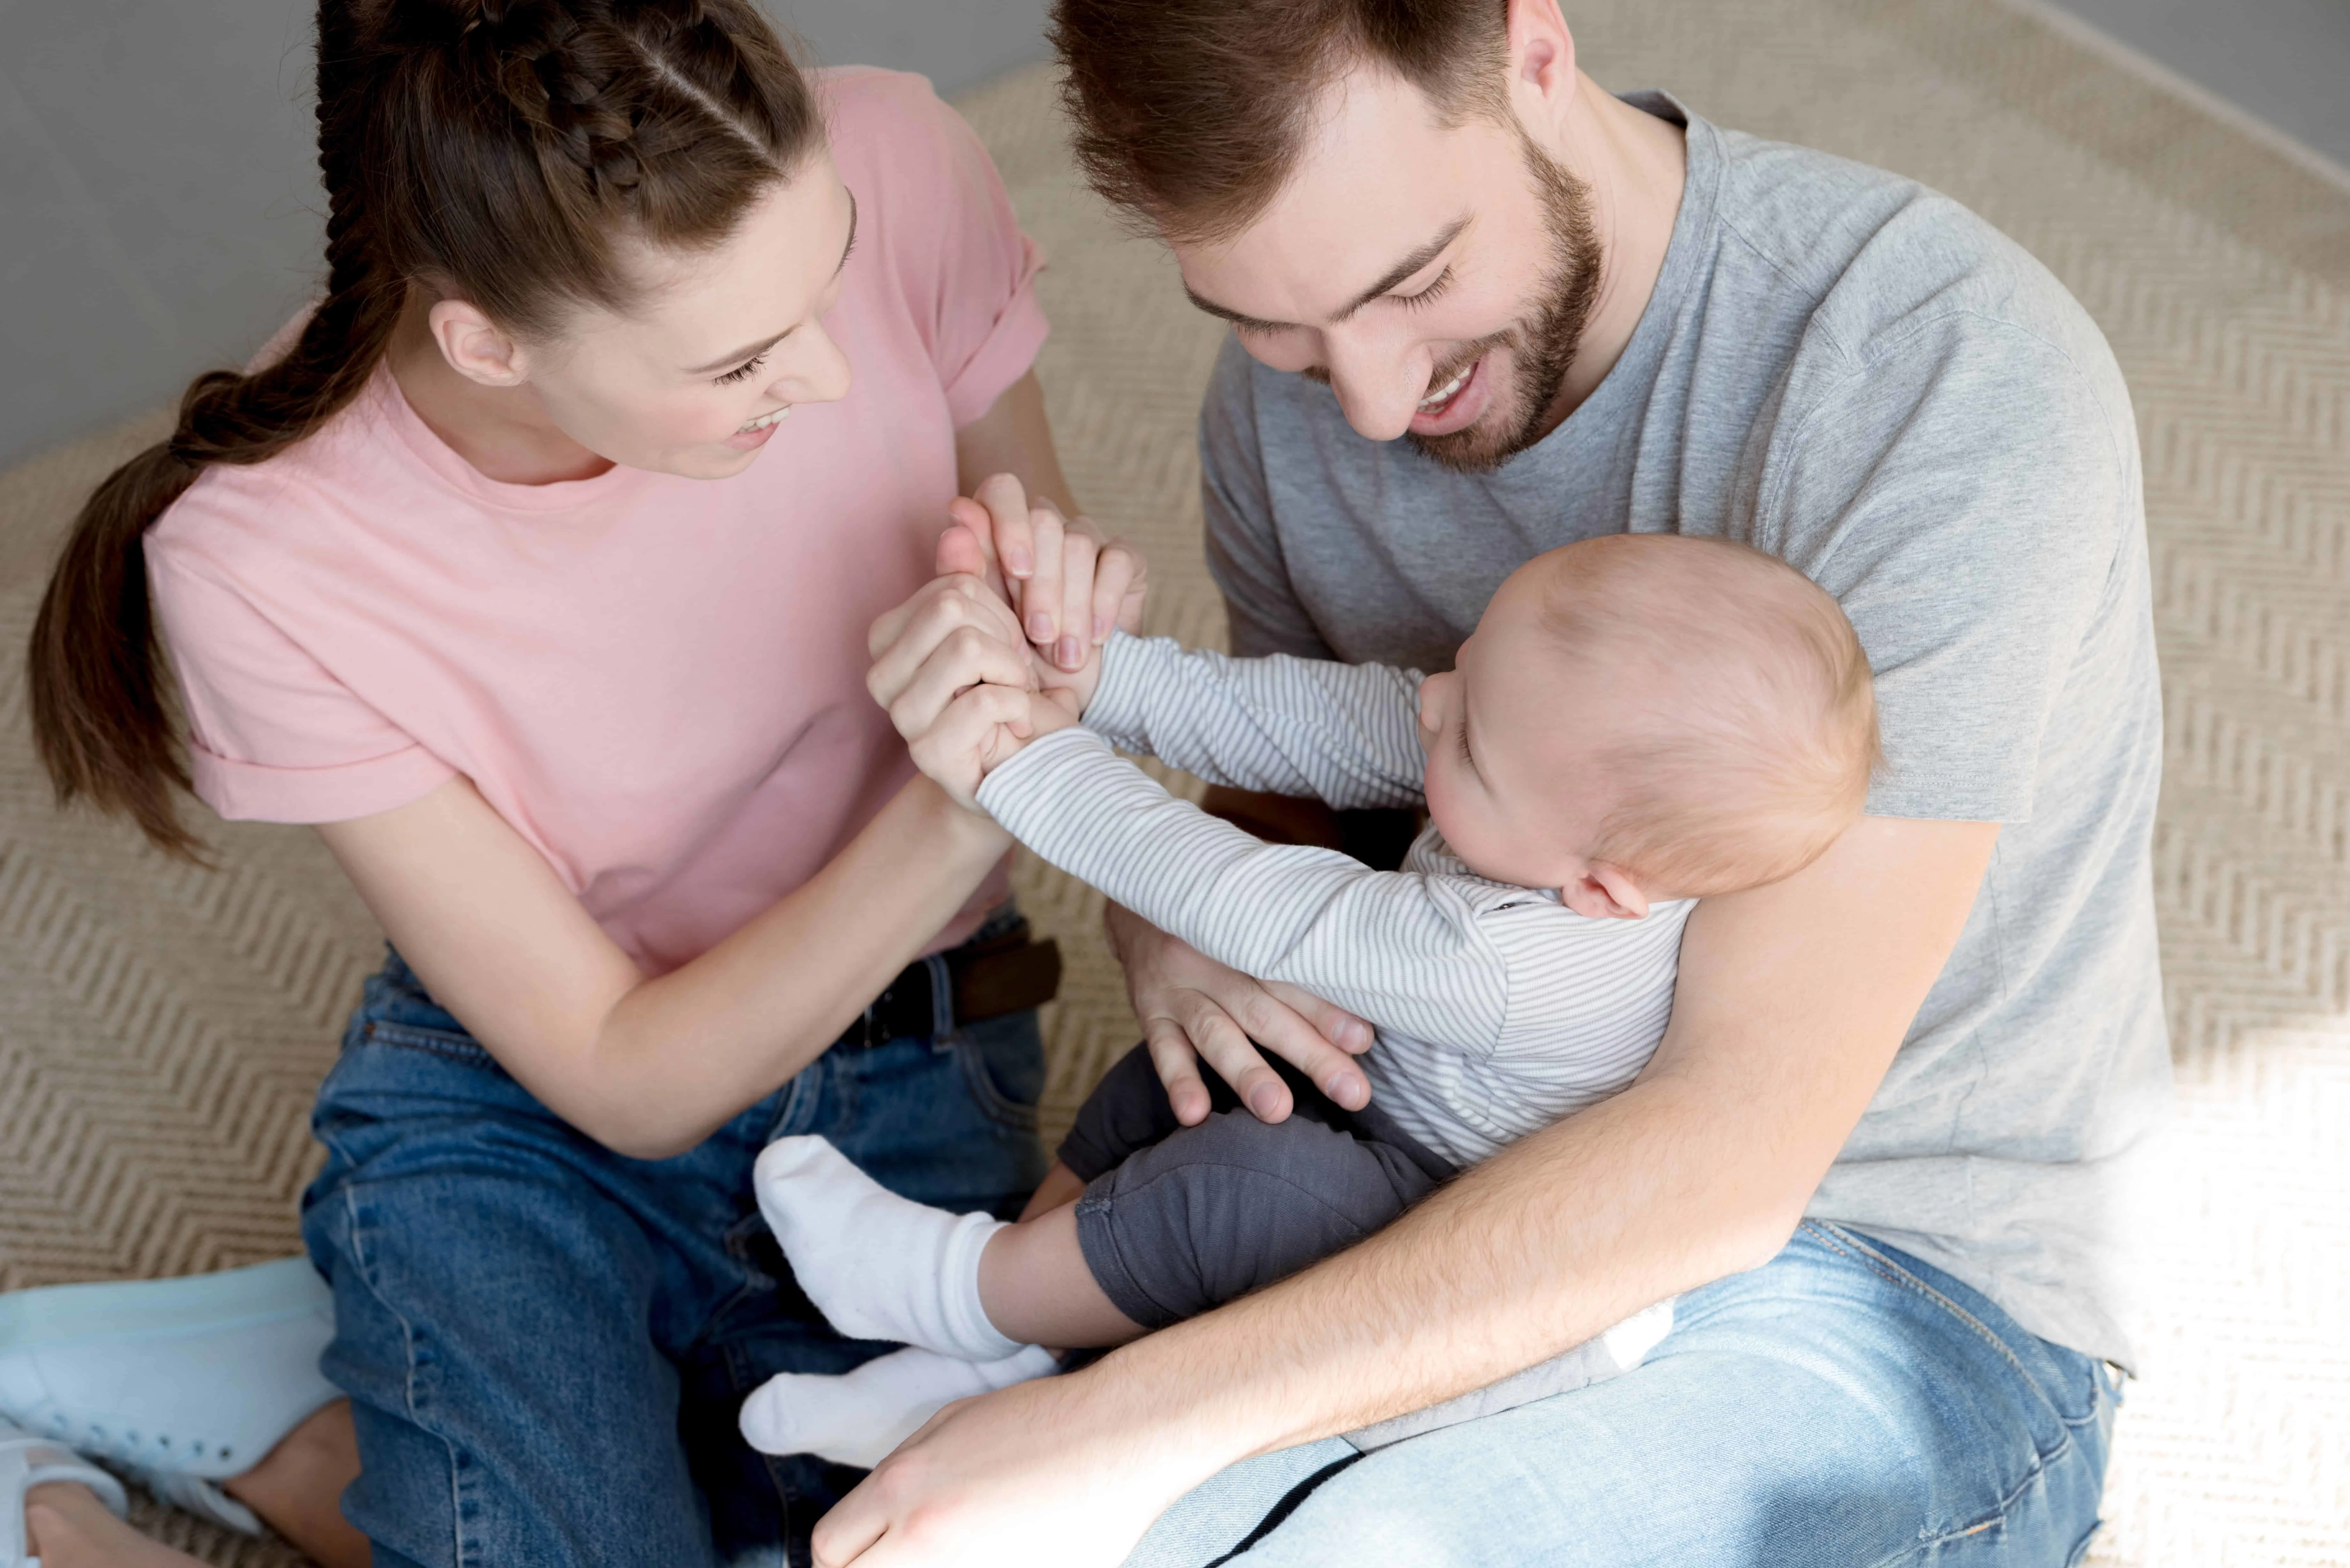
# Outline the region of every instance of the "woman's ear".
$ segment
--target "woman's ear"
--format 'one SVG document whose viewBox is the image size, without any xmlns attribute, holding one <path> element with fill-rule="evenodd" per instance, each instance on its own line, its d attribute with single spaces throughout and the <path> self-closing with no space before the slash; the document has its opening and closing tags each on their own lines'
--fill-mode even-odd
<svg viewBox="0 0 2350 1568">
<path fill-rule="evenodd" d="M 1593 862 L 1586 868 L 1583 876 L 1559 889 L 1562 901 L 1576 913 L 1593 919 L 1638 919 L 1647 918 L 1649 900 L 1634 880 L 1619 868 L 1604 862 Z"/>
<path fill-rule="evenodd" d="M 447 364 L 460 375 L 481 385 L 504 388 L 522 385 L 529 372 L 524 348 L 470 302 L 445 298 L 432 305 L 428 314 L 429 331 Z"/>
</svg>

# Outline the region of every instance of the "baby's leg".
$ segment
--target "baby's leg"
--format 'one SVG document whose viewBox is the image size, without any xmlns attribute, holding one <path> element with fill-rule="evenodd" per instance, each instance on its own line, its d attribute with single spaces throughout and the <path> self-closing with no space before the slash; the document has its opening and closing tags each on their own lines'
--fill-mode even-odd
<svg viewBox="0 0 2350 1568">
<path fill-rule="evenodd" d="M 979 1259 L 976 1285 L 986 1315 L 996 1329 L 1010 1338 L 1062 1348 L 1112 1347 L 1139 1336 L 1145 1329 L 1120 1312 L 1096 1281 L 1079 1242 L 1075 1203 L 1063 1204 L 1003 1229 L 992 1236 Z"/>
<path fill-rule="evenodd" d="M 1268 1125 L 1243 1109 L 1219 1113 L 1136 1154 L 1093 1183 L 1067 1214 L 1090 1277 L 1117 1313 L 1149 1330 L 1180 1321 L 1287 1276 L 1379 1230 L 1434 1187 L 1450 1168 L 1405 1138 L 1386 1138 L 1304 1116 Z"/>
</svg>

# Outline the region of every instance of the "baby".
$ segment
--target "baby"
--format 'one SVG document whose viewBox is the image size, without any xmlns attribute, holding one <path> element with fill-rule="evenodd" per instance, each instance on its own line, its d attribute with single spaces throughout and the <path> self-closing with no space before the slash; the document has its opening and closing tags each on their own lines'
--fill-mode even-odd
<svg viewBox="0 0 2350 1568">
<path fill-rule="evenodd" d="M 871 1465 L 947 1401 L 1055 1369 L 1051 1347 L 1110 1346 L 1277 1280 L 1378 1230 L 1457 1170 L 1627 1085 L 1655 1052 L 1669 1016 L 1680 934 L 1696 898 L 1772 883 L 1814 861 L 1862 811 L 1878 747 L 1868 664 L 1836 602 L 1783 562 L 1731 542 L 1652 534 L 1594 538 L 1540 556 L 1503 583 L 1451 672 L 1433 675 L 1280 657 L 1245 660 L 1119 635 L 1105 649 L 1078 726 L 1050 700 L 1033 701 L 1031 738 L 995 728 L 979 756 L 924 763 L 1044 857 L 1227 966 L 1312 991 L 1374 1023 L 1368 1106 L 1347 1112 L 1292 1075 L 1296 1114 L 1267 1125 L 1223 1095 L 1205 1122 L 1180 1127 L 1142 1047 L 1112 1069 L 1082 1108 L 1058 1158 L 1082 1198 L 1014 1224 L 928 1209 L 888 1193 L 819 1137 L 782 1138 L 757 1162 L 757 1199 L 809 1297 L 842 1334 L 914 1346 L 840 1378 L 781 1376 L 745 1402 L 743 1429 L 754 1447 Z M 1378 872 L 1329 849 L 1268 845 L 1168 794 L 1112 745 L 1238 788 L 1319 797 L 1336 808 L 1425 806 L 1430 821 L 1398 872 Z"/>
</svg>

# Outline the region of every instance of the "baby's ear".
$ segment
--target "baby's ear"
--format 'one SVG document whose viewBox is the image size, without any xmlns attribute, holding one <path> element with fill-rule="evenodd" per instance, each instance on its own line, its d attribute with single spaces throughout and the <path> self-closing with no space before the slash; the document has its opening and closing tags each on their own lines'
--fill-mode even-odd
<svg viewBox="0 0 2350 1568">
<path fill-rule="evenodd" d="M 1576 913 L 1593 919 L 1642 919 L 1648 914 L 1648 899 L 1634 880 L 1620 868 L 1604 862 L 1594 862 L 1572 883 L 1560 888 L 1561 900 Z"/>
</svg>

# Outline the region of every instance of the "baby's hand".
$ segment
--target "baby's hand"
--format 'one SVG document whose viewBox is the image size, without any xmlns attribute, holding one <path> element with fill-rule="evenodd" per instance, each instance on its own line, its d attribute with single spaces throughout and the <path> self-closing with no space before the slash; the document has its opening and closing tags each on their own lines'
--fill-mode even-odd
<svg viewBox="0 0 2350 1568">
<path fill-rule="evenodd" d="M 972 498 L 958 498 L 950 504 L 952 524 L 940 543 L 940 572 L 967 572 L 1002 585 L 1028 640 L 1039 649 L 1041 663 L 1067 674 L 1078 671 L 1115 629 L 1139 631 L 1148 566 L 1140 553 L 1122 541 L 1107 539 L 1086 518 L 1066 519 L 1050 501 L 1028 498 L 1019 480 L 1009 473 L 994 475 L 978 486 Z"/>
</svg>

